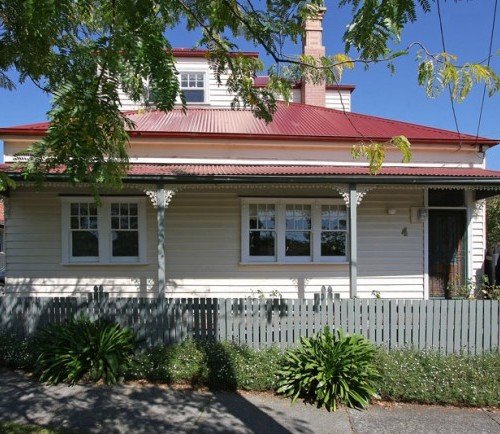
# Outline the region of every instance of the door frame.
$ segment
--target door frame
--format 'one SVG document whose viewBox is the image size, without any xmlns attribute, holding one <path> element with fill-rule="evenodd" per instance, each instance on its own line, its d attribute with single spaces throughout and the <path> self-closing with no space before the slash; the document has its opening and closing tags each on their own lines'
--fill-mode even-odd
<svg viewBox="0 0 500 434">
<path fill-rule="evenodd" d="M 465 189 L 465 206 L 453 207 L 440 207 L 434 206 L 430 207 L 428 204 L 428 189 L 433 187 L 428 187 L 423 190 L 423 196 L 424 208 L 427 210 L 463 210 L 466 212 L 465 233 L 464 241 L 465 245 L 464 252 L 465 250 L 465 278 L 466 282 L 473 277 L 472 262 L 471 258 L 472 250 L 472 222 L 474 207 L 474 192 L 471 190 Z M 428 214 L 424 221 L 424 240 L 423 244 L 424 252 L 424 299 L 429 300 L 429 287 L 430 283 L 429 276 L 429 216 Z"/>
</svg>

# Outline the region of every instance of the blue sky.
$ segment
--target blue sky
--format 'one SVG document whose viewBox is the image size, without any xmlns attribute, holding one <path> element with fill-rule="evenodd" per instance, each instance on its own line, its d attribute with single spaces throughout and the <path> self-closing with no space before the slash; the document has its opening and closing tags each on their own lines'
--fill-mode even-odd
<svg viewBox="0 0 500 434">
<path fill-rule="evenodd" d="M 396 61 L 396 73 L 392 76 L 385 65 L 372 66 L 367 72 L 360 65 L 353 71 L 346 71 L 342 83 L 357 85 L 353 97 L 353 111 L 454 130 L 455 126 L 448 95 L 444 94 L 435 99 L 429 99 L 418 85 L 416 79 L 415 51 L 409 56 Z M 457 55 L 461 61 L 480 61 L 487 57 L 493 14 L 494 0 L 479 0 L 468 2 L 442 2 L 442 12 L 447 51 Z M 45 120 L 50 99 L 29 82 L 12 91 L 0 90 L 0 127 Z M 441 52 L 438 14 L 434 11 L 429 14 L 420 13 L 417 22 L 408 26 L 403 35 L 402 48 L 411 42 L 420 41 L 432 52 Z M 326 1 L 327 11 L 324 26 L 324 41 L 328 55 L 343 51 L 342 34 L 350 19 L 350 10 L 346 8 L 339 9 L 336 1 Z M 476 134 L 482 91 L 482 87 L 477 86 L 466 101 L 455 105 L 460 131 L 472 134 Z M 500 93 L 491 98 L 486 97 L 480 131 L 481 136 L 500 139 Z M 198 34 L 176 29 L 167 34 L 174 47 L 194 47 Z M 500 145 L 487 152 L 487 167 L 500 170 Z M 500 48 L 500 18 L 498 15 L 493 45 L 493 53 Z M 492 59 L 492 67 L 500 74 L 500 55 Z M 287 54 L 298 53 L 300 48 L 289 45 L 286 49 Z M 241 49 L 255 49 L 249 43 L 241 43 Z"/>
</svg>

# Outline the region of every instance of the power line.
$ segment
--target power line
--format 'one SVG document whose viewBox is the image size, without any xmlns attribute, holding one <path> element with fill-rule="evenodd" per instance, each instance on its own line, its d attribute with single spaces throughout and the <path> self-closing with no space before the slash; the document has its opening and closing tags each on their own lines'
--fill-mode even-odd
<svg viewBox="0 0 500 434">
<path fill-rule="evenodd" d="M 487 66 L 490 67 L 490 62 L 492 55 L 492 49 L 495 29 L 498 0 L 495 0 L 493 14 L 493 19 L 491 32 L 489 46 L 489 52 L 487 60 Z M 476 134 L 476 143 L 478 139 L 481 123 L 484 105 L 487 85 L 485 83 L 483 90 L 481 103 Z"/>
<path fill-rule="evenodd" d="M 441 15 L 440 0 L 436 0 L 437 6 L 437 10 L 438 14 L 442 46 L 443 52 L 447 53 L 444 34 L 442 17 Z M 452 93 L 451 84 L 448 84 L 449 95 L 450 99 L 451 107 L 455 124 L 456 129 L 459 136 L 460 138 L 460 132 L 456 113 L 455 106 Z"/>
</svg>

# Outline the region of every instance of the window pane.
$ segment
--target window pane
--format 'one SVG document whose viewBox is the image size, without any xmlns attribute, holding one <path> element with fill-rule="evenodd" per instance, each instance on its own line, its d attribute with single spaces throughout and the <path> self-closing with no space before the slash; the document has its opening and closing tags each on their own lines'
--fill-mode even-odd
<svg viewBox="0 0 500 434">
<path fill-rule="evenodd" d="M 83 229 L 87 229 L 89 228 L 88 223 L 88 218 L 86 217 L 80 217 L 80 228 Z"/>
<path fill-rule="evenodd" d="M 344 209 L 340 211 L 339 212 L 338 228 L 341 230 L 346 230 L 347 228 L 347 213 L 345 209 Z"/>
<path fill-rule="evenodd" d="M 138 231 L 112 231 L 112 246 L 113 256 L 118 257 L 125 257 L 130 256 L 135 257 L 139 255 L 138 242 Z"/>
<path fill-rule="evenodd" d="M 138 211 L 138 208 L 136 203 L 133 203 L 129 204 L 129 211 L 130 215 L 137 215 Z"/>
<path fill-rule="evenodd" d="M 138 229 L 138 218 L 136 217 L 130 217 L 130 229 Z"/>
<path fill-rule="evenodd" d="M 78 229 L 79 227 L 79 221 L 78 217 L 71 217 L 71 229 Z"/>
<path fill-rule="evenodd" d="M 321 256 L 345 256 L 346 252 L 345 246 L 346 244 L 346 232 L 322 232 L 321 237 Z"/>
<path fill-rule="evenodd" d="M 97 229 L 97 218 L 96 216 L 92 216 L 90 217 L 89 218 L 89 228 L 92 229 Z"/>
<path fill-rule="evenodd" d="M 311 228 L 311 209 L 310 205 L 302 205 L 287 205 L 286 210 L 286 230 L 307 230 Z"/>
<path fill-rule="evenodd" d="M 120 228 L 123 229 L 128 229 L 128 217 L 124 216 L 126 217 L 120 217 Z"/>
<path fill-rule="evenodd" d="M 292 232 L 286 232 L 286 256 L 310 256 L 310 232 L 308 231 L 301 232 L 297 231 Z"/>
<path fill-rule="evenodd" d="M 112 217 L 111 222 L 112 229 L 119 229 L 119 218 L 117 217 Z"/>
<path fill-rule="evenodd" d="M 322 230 L 332 231 L 333 230 L 345 230 L 346 228 L 347 216 L 345 207 L 337 205 L 323 205 L 321 211 L 322 226 Z"/>
<path fill-rule="evenodd" d="M 275 256 L 275 231 L 251 231 L 249 239 L 249 252 L 250 256 Z"/>
<path fill-rule="evenodd" d="M 79 204 L 77 203 L 71 203 L 71 215 L 75 215 L 75 216 L 79 214 Z"/>
<path fill-rule="evenodd" d="M 118 215 L 119 215 L 120 211 L 119 204 L 115 203 L 114 203 L 112 204 L 111 205 L 111 215 L 115 216 Z"/>
<path fill-rule="evenodd" d="M 249 225 L 250 229 L 275 229 L 275 212 L 274 205 L 270 204 L 260 204 L 258 205 L 251 205 L 249 209 L 250 216 L 249 221 Z"/>
<path fill-rule="evenodd" d="M 98 248 L 98 231 L 72 231 L 72 257 L 86 257 L 90 256 L 95 257 L 99 255 Z"/>
<path fill-rule="evenodd" d="M 250 217 L 249 221 L 249 225 L 250 229 L 257 229 L 257 218 L 255 217 Z"/>
<path fill-rule="evenodd" d="M 200 90 L 184 89 L 183 91 L 185 98 L 186 102 L 204 102 L 204 90 Z"/>
</svg>

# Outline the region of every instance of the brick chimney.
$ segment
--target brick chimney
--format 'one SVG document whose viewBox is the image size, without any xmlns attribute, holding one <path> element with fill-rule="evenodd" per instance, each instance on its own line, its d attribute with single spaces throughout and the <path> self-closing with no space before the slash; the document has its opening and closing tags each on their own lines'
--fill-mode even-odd
<svg viewBox="0 0 500 434">
<path fill-rule="evenodd" d="M 303 25 L 304 29 L 303 44 L 303 54 L 319 58 L 325 55 L 325 48 L 322 41 L 322 21 L 327 8 L 323 7 L 318 10 L 316 14 L 306 19 Z M 301 88 L 301 102 L 305 104 L 320 106 L 325 106 L 325 99 L 326 93 L 324 81 L 316 84 L 303 80 Z"/>
</svg>

